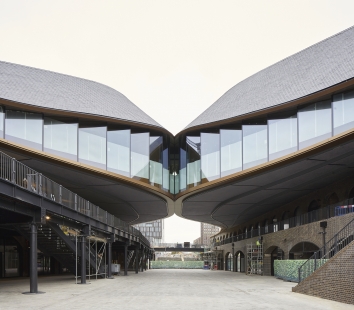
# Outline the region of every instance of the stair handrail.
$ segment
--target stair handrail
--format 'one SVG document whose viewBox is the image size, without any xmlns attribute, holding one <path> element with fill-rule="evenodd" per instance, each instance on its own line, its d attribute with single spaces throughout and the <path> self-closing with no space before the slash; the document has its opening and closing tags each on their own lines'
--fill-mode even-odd
<svg viewBox="0 0 354 310">
<path fill-rule="evenodd" d="M 354 240 L 354 218 L 328 241 L 326 242 L 324 246 L 317 251 L 307 260 L 298 268 L 298 282 L 300 283 L 309 276 L 316 270 L 327 262 L 331 258 Z"/>
</svg>

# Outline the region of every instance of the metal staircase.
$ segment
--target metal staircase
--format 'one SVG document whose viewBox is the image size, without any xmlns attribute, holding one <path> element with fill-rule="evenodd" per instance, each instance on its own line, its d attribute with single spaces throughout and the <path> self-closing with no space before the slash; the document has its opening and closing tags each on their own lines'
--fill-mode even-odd
<svg viewBox="0 0 354 310">
<path fill-rule="evenodd" d="M 311 275 L 315 271 L 330 260 L 333 256 L 346 247 L 354 240 L 354 219 L 342 229 L 330 240 L 320 249 L 311 256 L 304 264 L 299 267 L 298 272 L 298 281 L 299 283 Z"/>
<path fill-rule="evenodd" d="M 75 274 L 76 270 L 76 263 L 78 274 L 80 274 L 81 266 L 80 259 L 76 262 L 76 252 L 75 235 L 71 238 L 65 234 L 57 224 L 47 224 L 49 223 L 39 225 L 37 231 L 37 243 L 38 249 L 47 255 L 53 257 L 72 273 Z M 14 226 L 17 231 L 29 241 L 30 225 L 26 224 L 21 224 Z M 94 253 L 86 246 L 87 256 L 86 254 L 87 261 L 90 261 L 90 265 L 95 269 L 96 263 L 96 257 Z M 82 254 L 78 246 L 77 255 L 79 256 Z M 90 254 L 90 259 L 88 259 L 88 251 Z"/>
</svg>

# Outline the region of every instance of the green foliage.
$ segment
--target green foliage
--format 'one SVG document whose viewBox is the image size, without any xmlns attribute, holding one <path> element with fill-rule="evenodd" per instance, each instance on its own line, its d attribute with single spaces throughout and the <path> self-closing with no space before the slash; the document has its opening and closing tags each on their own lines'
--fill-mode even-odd
<svg viewBox="0 0 354 310">
<path fill-rule="evenodd" d="M 274 277 L 282 279 L 288 281 L 294 282 L 298 282 L 298 268 L 307 261 L 305 260 L 275 260 L 274 263 Z"/>
<path fill-rule="evenodd" d="M 151 261 L 151 268 L 154 269 L 203 269 L 204 265 L 204 261 Z"/>
</svg>

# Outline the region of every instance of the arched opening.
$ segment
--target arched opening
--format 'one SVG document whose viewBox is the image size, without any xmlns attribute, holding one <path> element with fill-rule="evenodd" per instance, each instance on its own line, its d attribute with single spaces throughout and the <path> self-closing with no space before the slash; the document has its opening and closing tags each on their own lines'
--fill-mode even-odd
<svg viewBox="0 0 354 310">
<path fill-rule="evenodd" d="M 277 260 L 282 260 L 284 257 L 284 252 L 280 247 L 274 246 L 270 246 L 264 253 L 264 275 L 269 275 L 274 276 L 274 261 Z"/>
<path fill-rule="evenodd" d="M 220 252 L 217 256 L 217 269 L 219 270 L 223 270 L 224 265 L 223 262 L 224 264 L 223 257 L 223 256 Z"/>
<path fill-rule="evenodd" d="M 314 253 L 315 252 L 319 250 L 319 247 L 312 243 L 308 242 L 301 242 L 297 244 L 289 251 L 289 259 L 295 260 L 300 259 L 309 259 Z"/>
<path fill-rule="evenodd" d="M 285 230 L 289 228 L 290 227 L 289 222 L 290 215 L 290 211 L 285 211 L 282 216 L 281 221 L 281 229 Z"/>
<path fill-rule="evenodd" d="M 354 204 L 353 202 L 354 200 L 354 187 L 350 190 L 348 198 L 349 199 L 349 203 L 347 204 Z"/>
<path fill-rule="evenodd" d="M 273 232 L 277 232 L 278 230 L 278 220 L 276 216 L 274 216 L 272 220 L 272 226 L 273 224 L 272 229 Z"/>
<path fill-rule="evenodd" d="M 331 194 L 328 199 L 328 204 L 331 205 L 337 204 L 339 201 L 338 195 L 335 192 Z M 354 188 L 353 189 L 354 191 Z"/>
<path fill-rule="evenodd" d="M 226 252 L 225 259 L 225 270 L 228 271 L 232 271 L 233 261 L 232 253 L 228 252 L 227 254 Z"/>
<path fill-rule="evenodd" d="M 308 209 L 308 221 L 309 223 L 314 222 L 318 220 L 317 212 L 316 212 L 319 208 L 320 210 L 320 206 L 317 201 L 318 200 L 314 200 L 309 204 Z"/>
<path fill-rule="evenodd" d="M 243 252 L 241 251 L 239 251 L 235 253 L 236 267 L 236 272 L 245 272 L 245 257 Z"/>
<path fill-rule="evenodd" d="M 254 229 L 253 225 L 250 225 L 249 228 L 249 232 L 248 236 L 251 238 L 252 238 L 254 234 L 253 229 Z"/>
<path fill-rule="evenodd" d="M 294 213 L 295 221 L 295 226 L 300 226 L 302 222 L 302 216 L 301 218 L 302 213 L 300 208 L 299 206 L 295 209 Z"/>
<path fill-rule="evenodd" d="M 264 222 L 264 227 L 266 235 L 269 231 L 269 222 L 267 218 Z"/>
</svg>

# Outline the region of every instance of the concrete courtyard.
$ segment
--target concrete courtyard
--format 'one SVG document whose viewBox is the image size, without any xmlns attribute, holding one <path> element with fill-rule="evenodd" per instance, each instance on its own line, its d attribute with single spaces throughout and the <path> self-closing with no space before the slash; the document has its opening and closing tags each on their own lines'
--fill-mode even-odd
<svg viewBox="0 0 354 310">
<path fill-rule="evenodd" d="M 170 309 L 224 309 L 297 309 L 333 309 L 337 310 L 354 308 L 353 306 L 291 292 L 291 288 L 296 284 L 278 280 L 272 277 L 248 276 L 243 274 L 221 271 L 197 270 L 150 270 L 137 275 L 131 271 L 127 277 L 117 276 L 113 279 L 92 280 L 89 285 L 76 285 L 73 276 L 48 276 L 39 278 L 39 290 L 46 294 L 30 295 L 20 294 L 29 290 L 29 278 L 5 279 L 0 280 L 0 309 L 37 309 L 85 309 Z"/>
</svg>

